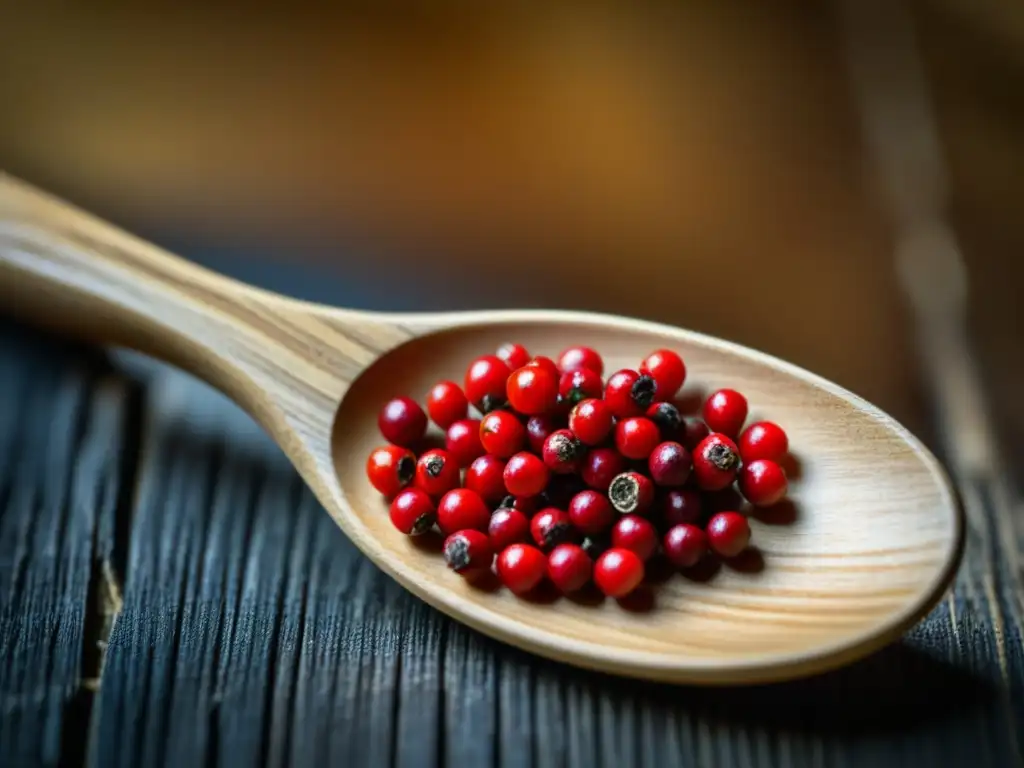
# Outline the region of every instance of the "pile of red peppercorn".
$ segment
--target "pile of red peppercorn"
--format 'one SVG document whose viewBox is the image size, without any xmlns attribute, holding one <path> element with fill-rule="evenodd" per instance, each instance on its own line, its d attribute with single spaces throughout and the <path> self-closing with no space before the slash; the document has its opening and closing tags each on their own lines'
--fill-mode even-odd
<svg viewBox="0 0 1024 768">
<path fill-rule="evenodd" d="M 397 530 L 414 537 L 438 527 L 444 536 L 443 553 L 449 567 L 470 578 L 494 569 L 502 582 L 517 595 L 530 592 L 546 578 L 562 593 L 576 592 L 592 581 L 606 596 L 626 597 L 644 580 L 646 562 L 659 554 L 681 570 L 695 567 L 709 554 L 731 559 L 747 549 L 751 531 L 745 515 L 713 502 L 734 483 L 751 506 L 771 506 L 786 496 L 787 478 L 779 463 L 788 451 L 788 437 L 776 423 L 759 422 L 744 429 L 749 407 L 743 395 L 731 389 L 716 390 L 703 404 L 702 417 L 685 418 L 674 401 L 687 375 L 680 355 L 666 348 L 650 353 L 636 370 L 619 370 L 604 380 L 601 355 L 587 347 L 569 347 L 556 362 L 544 356 L 533 357 L 519 344 L 510 343 L 468 365 L 463 388 L 451 381 L 438 382 L 426 396 L 426 412 L 408 396 L 390 400 L 379 413 L 379 429 L 390 444 L 372 451 L 366 468 L 373 486 L 391 500 L 390 517 Z M 412 452 L 423 444 L 429 418 L 445 432 L 445 447 Z M 482 416 L 470 417 L 470 405 Z"/>
</svg>

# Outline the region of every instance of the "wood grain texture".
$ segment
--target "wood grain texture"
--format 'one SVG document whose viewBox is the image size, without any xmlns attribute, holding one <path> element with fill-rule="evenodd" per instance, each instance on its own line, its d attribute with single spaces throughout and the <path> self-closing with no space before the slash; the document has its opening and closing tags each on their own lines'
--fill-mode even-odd
<svg viewBox="0 0 1024 768">
<path fill-rule="evenodd" d="M 964 490 L 977 500 L 965 557 L 952 594 L 898 643 L 845 669 L 795 683 L 723 689 L 665 686 L 586 672 L 539 658 L 472 632 L 405 592 L 355 550 L 312 498 L 280 452 L 230 402 L 196 382 L 164 367 L 145 368 L 146 408 L 141 422 L 122 399 L 80 398 L 93 379 L 90 354 L 0 322 L 0 381 L 17 382 L 16 395 L 0 398 L 0 519 L 5 530 L 30 528 L 37 509 L 14 501 L 22 492 L 67 491 L 66 473 L 48 474 L 64 438 L 54 419 L 76 402 L 97 427 L 95 446 L 134 455 L 136 431 L 143 433 L 138 471 L 116 479 L 133 500 L 131 551 L 124 573 L 124 606 L 115 623 L 90 725 L 67 716 L 58 720 L 20 716 L 13 702 L 40 712 L 77 714 L 62 692 L 85 683 L 68 674 L 66 689 L 41 681 L 33 669 L 60 668 L 64 644 L 16 642 L 34 652 L 17 654 L 5 668 L 0 715 L 0 765 L 56 765 L 64 730 L 81 726 L 92 731 L 90 765 L 136 765 L 139 753 L 155 757 L 154 766 L 342 765 L 409 768 L 476 765 L 521 768 L 689 768 L 881 767 L 907 765 L 996 768 L 1021 764 L 1019 746 L 1024 740 L 1024 663 L 1020 593 L 1007 564 L 1021 552 L 996 533 L 997 508 L 984 481 Z M 7 568 L 0 573 L 0 639 L 31 626 L 50 638 L 69 627 L 35 585 L 49 583 L 53 559 L 36 556 L 24 561 L 25 578 L 13 583 Z M 106 470 L 79 449 L 81 488 L 97 487 Z M 10 563 L 28 544 L 0 536 L 0 561 Z M 90 542 L 93 534 L 64 526 L 61 541 Z M 81 747 L 73 741 L 64 748 L 64 765 L 82 763 Z M 46 761 L 16 745 L 52 743 Z M 116 425 L 135 422 L 127 442 L 118 443 Z M 81 595 L 68 603 L 83 611 Z"/>
<path fill-rule="evenodd" d="M 939 599 L 959 561 L 963 526 L 954 492 L 937 462 L 915 438 L 884 414 L 846 391 L 795 367 L 737 345 L 661 325 L 581 313 L 539 311 L 385 316 L 304 304 L 239 284 L 179 260 L 12 180 L 0 181 L 0 261 L 8 301 L 25 315 L 129 345 L 188 368 L 228 393 L 262 423 L 352 542 L 414 594 L 470 626 L 527 650 L 593 669 L 674 682 L 735 683 L 777 679 L 817 672 L 847 662 L 898 638 Z M 387 398 L 404 392 L 423 393 L 437 379 L 459 377 L 467 361 L 511 338 L 522 342 L 536 353 L 554 355 L 564 345 L 584 341 L 600 348 L 610 370 L 631 365 L 649 350 L 667 345 L 682 352 L 698 390 L 734 385 L 752 400 L 753 416 L 786 424 L 798 463 L 788 505 L 753 516 L 756 567 L 726 568 L 705 582 L 670 580 L 649 593 L 652 602 L 640 610 L 608 600 L 597 606 L 566 601 L 544 604 L 475 588 L 441 567 L 436 551 L 413 543 L 390 528 L 382 501 L 364 478 L 364 458 L 378 441 L 375 416 Z"/>
<path fill-rule="evenodd" d="M 63 754 L 81 753 L 87 738 L 91 691 L 98 682 L 99 630 L 116 608 L 116 588 L 111 592 L 111 574 L 118 568 L 123 552 L 119 520 L 128 509 L 124 489 L 130 486 L 135 386 L 115 376 L 96 352 L 53 342 L 5 323 L 0 329 L 0 633 L 0 764 L 12 766 L 57 765 Z"/>
</svg>

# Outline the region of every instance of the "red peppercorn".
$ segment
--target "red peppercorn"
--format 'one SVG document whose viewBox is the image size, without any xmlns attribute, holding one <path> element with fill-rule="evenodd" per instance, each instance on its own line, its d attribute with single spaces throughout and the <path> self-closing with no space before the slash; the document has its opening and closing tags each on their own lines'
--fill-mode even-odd
<svg viewBox="0 0 1024 768">
<path fill-rule="evenodd" d="M 530 366 L 534 366 L 539 367 L 549 372 L 556 381 L 560 378 L 561 372 L 555 362 L 548 357 L 544 356 L 536 356 L 525 365 Z"/>
<path fill-rule="evenodd" d="M 566 349 L 559 355 L 558 366 L 562 372 L 566 372 L 581 369 L 589 369 L 601 377 L 604 368 L 602 358 L 594 349 L 584 346 L 574 346 Z"/>
<path fill-rule="evenodd" d="M 577 404 L 569 414 L 569 428 L 582 443 L 592 446 L 600 444 L 608 437 L 613 425 L 613 416 L 611 411 L 603 400 L 597 399 L 587 399 Z"/>
<path fill-rule="evenodd" d="M 689 568 L 698 564 L 708 551 L 708 539 L 703 529 L 691 524 L 679 524 L 670 528 L 663 538 L 662 545 L 666 557 L 678 568 Z"/>
<path fill-rule="evenodd" d="M 545 465 L 553 472 L 559 474 L 568 474 L 577 472 L 585 455 L 585 447 L 569 429 L 563 429 L 552 433 L 545 441 L 542 451 L 542 457 Z"/>
<path fill-rule="evenodd" d="M 650 354 L 642 363 L 639 369 L 640 373 L 649 375 L 654 378 L 657 384 L 657 393 L 658 397 L 666 400 L 674 396 L 682 386 L 686 376 L 686 367 L 681 357 L 674 350 L 660 349 Z"/>
<path fill-rule="evenodd" d="M 657 386 L 655 381 L 650 375 L 642 375 L 635 371 L 628 369 L 624 369 L 615 373 L 608 379 L 605 389 L 605 401 L 613 414 L 620 419 L 635 416 L 639 416 L 646 412 L 655 399 Z"/>
<path fill-rule="evenodd" d="M 500 346 L 496 352 L 496 356 L 505 362 L 511 370 L 515 370 L 527 364 L 531 358 L 525 347 L 517 343 L 508 342 Z"/>
<path fill-rule="evenodd" d="M 480 422 L 479 433 L 481 444 L 486 452 L 502 458 L 508 458 L 522 449 L 526 442 L 526 429 L 521 422 L 513 413 L 503 410 L 497 410 L 486 414 Z"/>
<path fill-rule="evenodd" d="M 710 430 L 703 420 L 694 418 L 685 419 L 683 430 L 683 436 L 682 443 L 691 453 L 695 451 L 700 442 L 710 434 Z"/>
<path fill-rule="evenodd" d="M 559 380 L 559 394 L 568 404 L 573 405 L 589 398 L 601 398 L 603 390 L 603 382 L 600 375 L 587 368 L 564 372 Z"/>
<path fill-rule="evenodd" d="M 716 553 L 724 557 L 733 557 L 740 554 L 748 545 L 751 533 L 748 521 L 743 515 L 732 511 L 726 511 L 714 515 L 709 521 L 706 527 L 706 533 L 709 545 Z"/>
<path fill-rule="evenodd" d="M 559 544 L 571 541 L 575 538 L 575 532 L 567 513 L 557 508 L 549 508 L 541 510 L 530 522 L 530 528 L 532 537 L 537 546 L 546 551 Z"/>
<path fill-rule="evenodd" d="M 656 553 L 658 546 L 658 534 L 651 522 L 643 517 L 634 514 L 622 516 L 613 526 L 611 532 L 612 547 L 627 549 L 635 553 L 644 562 Z"/>
<path fill-rule="evenodd" d="M 528 415 L 539 415 L 550 411 L 554 408 L 558 395 L 558 379 L 542 367 L 527 365 L 515 371 L 508 377 L 506 393 L 509 404 L 520 413 Z"/>
<path fill-rule="evenodd" d="M 396 529 L 405 534 L 414 536 L 423 534 L 431 528 L 436 520 L 436 512 L 434 504 L 430 497 L 420 489 L 408 488 L 399 493 L 392 502 L 389 509 L 389 516 Z"/>
<path fill-rule="evenodd" d="M 536 587 L 543 579 L 546 572 L 547 558 L 540 550 L 527 544 L 512 544 L 501 552 L 498 556 L 496 566 L 496 572 L 501 581 L 516 595 L 523 595 Z"/>
<path fill-rule="evenodd" d="M 692 464 L 691 454 L 681 444 L 674 442 L 665 442 L 658 445 L 651 453 L 648 462 L 651 479 L 659 486 L 680 486 L 684 484 L 690 475 Z"/>
<path fill-rule="evenodd" d="M 615 445 L 619 452 L 628 459 L 647 459 L 660 441 L 660 433 L 656 425 L 646 417 L 630 417 L 617 422 L 615 429 Z"/>
<path fill-rule="evenodd" d="M 506 363 L 495 355 L 486 355 L 478 358 L 471 363 L 466 372 L 464 384 L 465 395 L 472 404 L 486 414 L 506 401 L 506 383 L 511 371 Z"/>
<path fill-rule="evenodd" d="M 575 495 L 569 505 L 568 512 L 570 520 L 577 529 L 585 534 L 598 534 L 608 529 L 614 518 L 614 510 L 607 497 L 601 493 L 593 490 L 585 490 Z"/>
<path fill-rule="evenodd" d="M 778 462 L 784 457 L 788 450 L 788 437 L 781 427 L 772 422 L 762 421 L 751 425 L 741 434 L 738 443 L 740 454 L 744 462 L 750 462 L 760 459 L 765 459 Z"/>
<path fill-rule="evenodd" d="M 480 420 L 472 419 L 463 419 L 453 423 L 446 432 L 446 448 L 455 458 L 461 467 L 466 467 L 485 453 L 480 437 Z"/>
<path fill-rule="evenodd" d="M 708 491 L 722 490 L 734 482 L 740 462 L 737 446 L 729 437 L 719 433 L 712 433 L 697 446 L 693 456 L 693 474 L 699 488 Z"/>
<path fill-rule="evenodd" d="M 738 474 L 739 488 L 744 497 L 753 505 L 759 507 L 771 506 L 781 500 L 786 494 L 788 487 L 787 479 L 784 471 L 776 462 L 765 459 L 758 459 L 744 465 Z"/>
<path fill-rule="evenodd" d="M 562 594 L 569 594 L 577 591 L 586 585 L 591 579 L 593 564 L 590 558 L 582 548 L 574 544 L 564 543 L 554 548 L 548 557 L 547 570 L 548 578 Z"/>
<path fill-rule="evenodd" d="M 509 494 L 516 496 L 534 496 L 542 492 L 549 481 L 549 470 L 540 458 L 530 453 L 521 452 L 512 456 L 507 462 L 503 475 L 506 488 Z"/>
<path fill-rule="evenodd" d="M 437 523 L 442 532 L 448 535 L 464 529 L 472 529 L 482 531 L 487 531 L 490 518 L 490 511 L 481 497 L 475 492 L 465 488 L 457 488 L 450 491 L 443 496 L 438 504 L 437 511 Z"/>
<path fill-rule="evenodd" d="M 459 530 L 448 536 L 443 543 L 442 551 L 448 567 L 466 577 L 472 577 L 489 570 L 494 558 L 494 552 L 487 535 L 475 529 Z"/>
<path fill-rule="evenodd" d="M 615 477 L 626 470 L 626 459 L 613 448 L 598 448 L 590 451 L 584 459 L 581 472 L 582 479 L 589 487 L 602 492 L 607 492 L 612 481 Z"/>
<path fill-rule="evenodd" d="M 466 418 L 468 410 L 468 400 L 460 387 L 454 382 L 446 380 L 433 385 L 426 398 L 427 411 L 431 419 L 442 429 L 447 429 L 458 420 Z"/>
<path fill-rule="evenodd" d="M 648 477 L 632 471 L 628 471 L 618 475 L 612 480 L 608 490 L 609 499 L 613 507 L 622 514 L 642 514 L 649 509 L 654 499 L 655 491 L 654 485 Z"/>
<path fill-rule="evenodd" d="M 489 504 L 498 504 L 506 494 L 504 483 L 503 474 L 506 462 L 496 456 L 488 454 L 476 458 L 466 471 L 464 482 L 465 487 L 476 492 Z"/>
<path fill-rule="evenodd" d="M 680 412 L 674 404 L 666 402 L 658 402 L 651 405 L 646 411 L 645 416 L 656 424 L 664 441 L 671 440 L 675 441 L 679 440 L 683 422 Z"/>
<path fill-rule="evenodd" d="M 695 524 L 701 519 L 703 511 L 703 505 L 701 497 L 698 492 L 690 490 L 670 489 L 661 500 L 661 516 L 666 527 L 670 528 L 682 524 Z"/>
<path fill-rule="evenodd" d="M 492 514 L 488 527 L 488 533 L 492 547 L 496 551 L 500 551 L 514 543 L 527 542 L 530 538 L 530 522 L 526 515 L 517 509 L 505 508 L 499 508 Z"/>
<path fill-rule="evenodd" d="M 388 401 L 381 410 L 378 417 L 378 424 L 381 434 L 391 443 L 405 447 L 410 447 L 423 438 L 427 425 L 427 417 L 423 410 L 415 401 L 408 397 L 402 396 Z"/>
<path fill-rule="evenodd" d="M 545 415 L 533 416 L 527 421 L 526 428 L 529 446 L 531 450 L 538 454 L 542 453 L 544 444 L 548 436 L 558 429 L 554 417 L 550 414 Z"/>
<path fill-rule="evenodd" d="M 415 475 L 415 486 L 434 498 L 438 498 L 459 485 L 459 465 L 453 456 L 445 450 L 439 449 L 431 449 L 422 454 L 417 461 Z"/>
<path fill-rule="evenodd" d="M 737 391 L 730 389 L 722 389 L 709 396 L 704 405 L 703 410 L 704 421 L 713 432 L 718 432 L 734 438 L 739 434 L 747 417 L 748 407 L 746 398 Z"/>
<path fill-rule="evenodd" d="M 593 569 L 593 578 L 599 589 L 606 595 L 613 598 L 622 598 L 634 591 L 642 582 L 644 575 L 644 568 L 643 561 L 632 551 L 619 548 L 613 548 L 608 550 L 599 557 Z"/>
<path fill-rule="evenodd" d="M 393 497 L 414 479 L 416 467 L 416 459 L 414 454 L 408 449 L 396 445 L 381 446 L 372 451 L 367 461 L 366 470 L 368 478 L 376 490 L 388 498 Z"/>
</svg>

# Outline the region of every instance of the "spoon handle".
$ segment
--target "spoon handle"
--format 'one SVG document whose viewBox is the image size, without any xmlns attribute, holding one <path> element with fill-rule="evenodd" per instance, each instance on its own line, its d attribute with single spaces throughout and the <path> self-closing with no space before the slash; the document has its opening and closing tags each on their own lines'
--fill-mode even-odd
<svg viewBox="0 0 1024 768">
<path fill-rule="evenodd" d="M 20 181 L 0 173 L 0 298 L 5 312 L 80 338 L 132 348 L 179 366 L 223 388 L 244 371 L 245 350 L 264 343 L 261 332 L 286 306 L 288 300 L 216 274 L 165 252 Z"/>
</svg>

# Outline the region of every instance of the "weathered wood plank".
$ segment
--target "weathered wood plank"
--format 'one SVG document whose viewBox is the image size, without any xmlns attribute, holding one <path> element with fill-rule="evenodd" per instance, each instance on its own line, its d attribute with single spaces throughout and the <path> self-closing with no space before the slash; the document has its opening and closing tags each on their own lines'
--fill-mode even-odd
<svg viewBox="0 0 1024 768">
<path fill-rule="evenodd" d="M 17 330 L 0 337 L 0 765 L 74 764 L 86 741 L 87 700 L 80 695 L 80 678 L 88 672 L 103 572 L 120 570 L 119 506 L 132 499 L 134 511 L 122 609 L 111 632 L 101 686 L 92 709 L 90 757 L 92 765 L 297 765 L 704 766 L 898 765 L 912 759 L 932 765 L 1018 765 L 1024 726 L 1024 651 L 1020 592 L 998 529 L 998 502 L 984 483 L 963 487 L 974 508 L 970 546 L 953 595 L 901 643 L 847 670 L 795 684 L 733 690 L 674 688 L 611 678 L 536 659 L 465 629 L 410 597 L 357 553 L 319 508 L 281 456 L 237 409 L 189 378 L 151 368 L 143 427 L 135 423 L 129 388 L 96 356 Z M 131 482 L 134 430 L 143 430 L 137 482 Z"/>
<path fill-rule="evenodd" d="M 133 399 L 131 387 L 114 375 L 104 359 L 92 351 L 37 336 L 6 322 L 0 323 L 0 765 L 57 765 L 63 753 L 80 754 L 86 741 L 91 697 L 89 678 L 97 676 L 97 628 L 108 605 L 103 602 L 119 554 L 118 525 L 123 456 L 131 455 Z"/>
</svg>

